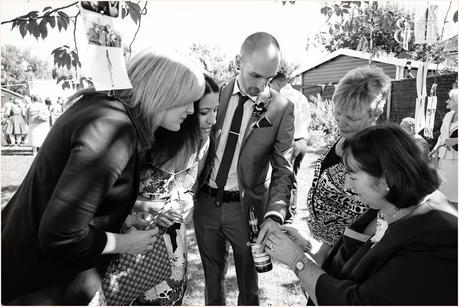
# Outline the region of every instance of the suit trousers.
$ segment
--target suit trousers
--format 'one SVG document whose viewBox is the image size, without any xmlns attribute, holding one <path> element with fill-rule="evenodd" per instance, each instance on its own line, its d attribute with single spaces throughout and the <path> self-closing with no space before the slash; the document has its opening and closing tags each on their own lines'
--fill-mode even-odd
<svg viewBox="0 0 459 307">
<path fill-rule="evenodd" d="M 224 284 L 225 276 L 228 267 L 229 249 L 227 242 L 231 244 L 233 251 L 238 286 L 239 290 L 238 301 L 238 305 L 259 305 L 258 286 L 258 277 L 254 266 L 252 254 L 250 249 L 246 244 L 249 240 L 249 226 L 245 216 L 243 216 L 240 202 L 224 202 L 218 208 L 215 204 L 215 198 L 202 191 L 197 195 L 197 202 L 195 206 L 193 215 L 195 232 L 205 276 L 205 305 L 225 305 L 226 301 Z"/>
</svg>

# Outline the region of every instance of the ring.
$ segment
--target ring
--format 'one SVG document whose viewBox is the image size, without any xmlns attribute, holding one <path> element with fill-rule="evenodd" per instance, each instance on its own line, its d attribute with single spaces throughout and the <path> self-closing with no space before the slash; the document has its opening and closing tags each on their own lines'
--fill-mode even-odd
<svg viewBox="0 0 459 307">
<path fill-rule="evenodd" d="M 273 245 L 272 241 L 269 245 L 269 249 L 272 250 L 273 250 Z"/>
</svg>

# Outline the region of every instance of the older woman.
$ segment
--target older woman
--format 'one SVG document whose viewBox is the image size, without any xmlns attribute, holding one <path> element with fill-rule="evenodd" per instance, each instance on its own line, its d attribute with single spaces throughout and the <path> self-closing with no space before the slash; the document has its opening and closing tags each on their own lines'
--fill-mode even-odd
<svg viewBox="0 0 459 307">
<path fill-rule="evenodd" d="M 457 205 L 458 199 L 458 129 L 458 105 L 459 89 L 451 89 L 449 93 L 449 98 L 446 102 L 450 111 L 445 114 L 440 130 L 440 135 L 435 146 L 429 155 L 438 158 L 438 163 L 437 167 L 442 178 L 442 183 L 439 190 L 446 195 L 449 200 Z"/>
<path fill-rule="evenodd" d="M 345 227 L 352 223 L 355 219 L 363 213 L 367 207 L 356 197 L 344 191 L 344 180 L 346 171 L 344 166 L 341 162 L 343 153 L 342 146 L 345 139 L 362 130 L 375 124 L 383 110 L 390 83 L 390 79 L 379 67 L 364 66 L 351 70 L 341 79 L 336 88 L 333 96 L 335 116 L 339 130 L 339 138 L 329 146 L 324 153 L 318 160 L 315 167 L 313 181 L 307 197 L 307 205 L 310 215 L 308 223 L 311 232 L 315 238 L 324 243 L 332 246 L 343 232 Z"/>
<path fill-rule="evenodd" d="M 457 305 L 457 270 L 457 209 L 438 191 L 439 179 L 436 172 L 422 155 L 414 140 L 398 126 L 376 126 L 367 129 L 346 140 L 343 145 L 343 161 L 347 171 L 346 184 L 370 208 L 349 227 L 330 251 L 324 261 L 319 255 L 311 255 L 321 268 L 302 253 L 307 241 L 293 229 L 285 227 L 286 234 L 280 232 L 270 235 L 266 241 L 268 253 L 293 269 L 313 302 L 322 305 Z"/>
<path fill-rule="evenodd" d="M 101 281 L 113 254 L 138 254 L 151 250 L 158 230 L 132 230 L 120 234 L 121 227 L 133 206 L 139 189 L 139 155 L 153 146 L 154 134 L 159 126 L 176 132 L 186 117 L 194 111 L 193 102 L 203 96 L 205 84 L 202 72 L 186 58 L 170 50 L 151 49 L 138 53 L 128 64 L 127 73 L 134 88 L 106 93 L 86 90 L 75 95 L 72 106 L 56 121 L 23 182 L 2 213 L 2 303 L 16 305 L 86 305 L 101 286 Z"/>
</svg>

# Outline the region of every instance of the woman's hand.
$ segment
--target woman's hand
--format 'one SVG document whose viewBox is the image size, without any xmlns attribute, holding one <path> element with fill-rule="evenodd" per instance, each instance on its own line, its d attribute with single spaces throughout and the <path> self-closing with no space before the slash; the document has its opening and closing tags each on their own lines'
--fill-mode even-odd
<svg viewBox="0 0 459 307">
<path fill-rule="evenodd" d="M 155 220 L 154 216 L 150 213 L 146 212 L 137 212 L 139 213 L 132 212 L 127 218 L 125 221 L 125 226 L 128 228 L 134 227 L 138 230 L 146 230 L 154 227 L 155 225 Z"/>
<path fill-rule="evenodd" d="M 297 229 L 290 226 L 286 226 L 280 225 L 280 229 L 285 232 L 286 235 L 295 243 L 305 252 L 310 252 L 312 246 L 311 241 L 304 237 L 299 233 Z"/>
<path fill-rule="evenodd" d="M 158 238 L 157 234 L 159 229 L 156 227 L 150 230 L 138 230 L 132 227 L 124 234 L 119 235 L 124 237 L 121 240 L 121 244 L 123 253 L 132 254 L 137 254 L 144 253 L 152 249 L 154 243 Z"/>
<path fill-rule="evenodd" d="M 280 231 L 276 231 L 269 234 L 266 238 L 264 242 L 265 247 L 265 251 L 272 257 L 278 260 L 292 269 L 294 269 L 296 262 L 300 259 L 304 257 L 303 249 L 291 239 L 290 239 L 288 235 Z"/>
</svg>

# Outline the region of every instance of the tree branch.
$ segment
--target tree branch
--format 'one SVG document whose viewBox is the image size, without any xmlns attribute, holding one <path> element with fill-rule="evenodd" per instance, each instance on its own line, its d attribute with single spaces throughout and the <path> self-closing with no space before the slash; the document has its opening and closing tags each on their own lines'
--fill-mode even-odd
<svg viewBox="0 0 459 307">
<path fill-rule="evenodd" d="M 1 22 L 1 25 L 14 22 L 16 20 L 26 21 L 37 20 L 42 18 L 45 17 L 45 15 L 44 15 L 33 18 L 22 18 L 18 17 L 10 20 Z M 48 12 L 46 16 L 47 16 L 51 15 L 50 14 L 59 10 L 62 10 L 78 4 L 78 1 L 68 5 L 54 9 Z M 75 16 L 76 17 L 78 14 Z M 71 18 L 73 17 L 68 17 Z"/>
<path fill-rule="evenodd" d="M 73 17 L 75 17 L 74 24 L 74 29 L 73 34 L 75 49 L 76 53 L 78 54 L 77 42 L 76 41 L 76 27 L 77 19 L 80 14 L 80 12 L 79 12 Z"/>
<path fill-rule="evenodd" d="M 141 18 L 139 18 L 138 26 L 133 38 L 129 46 L 129 56 L 128 60 L 129 60 L 132 53 L 132 45 L 135 40 L 138 33 L 140 29 L 141 23 Z M 146 14 L 146 8 L 148 1 L 145 1 L 145 3 L 143 9 L 142 8 L 141 12 L 145 12 L 144 14 Z"/>
</svg>

